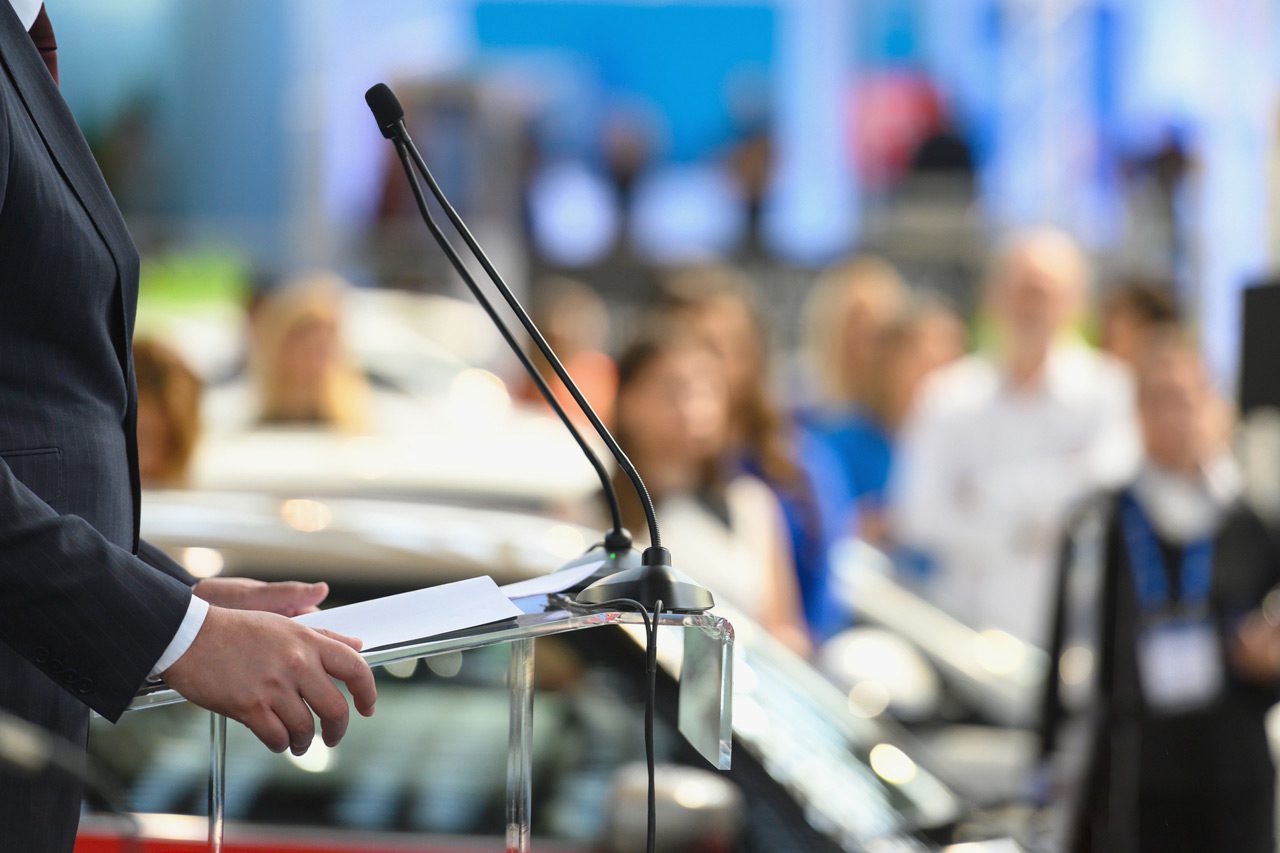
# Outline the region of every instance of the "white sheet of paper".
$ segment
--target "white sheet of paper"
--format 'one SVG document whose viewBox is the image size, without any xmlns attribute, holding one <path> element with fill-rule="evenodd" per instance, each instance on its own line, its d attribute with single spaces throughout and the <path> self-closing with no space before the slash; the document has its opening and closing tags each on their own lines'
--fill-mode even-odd
<svg viewBox="0 0 1280 853">
<path fill-rule="evenodd" d="M 365 601 L 295 617 L 296 621 L 314 628 L 323 628 L 362 639 L 365 651 L 479 626 L 522 615 L 488 575 Z"/>
<path fill-rule="evenodd" d="M 576 585 L 587 578 L 597 570 L 604 561 L 596 560 L 575 568 L 504 585 L 499 589 L 510 599 L 552 594 L 562 592 Z"/>
</svg>

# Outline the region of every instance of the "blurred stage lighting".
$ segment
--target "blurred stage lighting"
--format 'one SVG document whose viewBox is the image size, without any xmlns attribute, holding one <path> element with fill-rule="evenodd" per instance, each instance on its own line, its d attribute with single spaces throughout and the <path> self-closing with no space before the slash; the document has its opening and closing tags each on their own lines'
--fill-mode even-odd
<svg viewBox="0 0 1280 853">
<path fill-rule="evenodd" d="M 539 254 L 555 264 L 574 268 L 588 266 L 601 260 L 613 247 L 617 239 L 619 227 L 619 203 L 615 193 L 603 178 L 583 164 L 566 161 L 550 165 L 535 175 L 529 189 L 532 237 Z"/>
</svg>

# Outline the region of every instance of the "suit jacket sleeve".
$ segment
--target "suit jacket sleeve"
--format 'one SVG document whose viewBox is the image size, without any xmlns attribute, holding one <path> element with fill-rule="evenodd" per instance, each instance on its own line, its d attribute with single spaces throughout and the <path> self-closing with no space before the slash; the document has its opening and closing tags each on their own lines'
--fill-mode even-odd
<svg viewBox="0 0 1280 853">
<path fill-rule="evenodd" d="M 189 587 L 194 587 L 198 579 L 192 575 L 182 566 L 170 557 L 161 549 L 144 540 L 140 540 L 139 545 L 138 557 L 146 564 L 181 582 Z"/>
<path fill-rule="evenodd" d="M 0 461 L 0 639 L 69 692 L 111 721 L 118 719 L 178 629 L 193 593 L 187 584 L 151 567 L 124 549 L 109 542 L 82 518 L 59 515 L 25 486 Z"/>
</svg>

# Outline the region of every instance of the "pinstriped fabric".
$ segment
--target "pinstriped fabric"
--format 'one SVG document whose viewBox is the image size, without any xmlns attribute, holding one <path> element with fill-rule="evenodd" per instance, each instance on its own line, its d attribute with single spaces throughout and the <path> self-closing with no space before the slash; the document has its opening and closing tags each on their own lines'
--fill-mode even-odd
<svg viewBox="0 0 1280 853">
<path fill-rule="evenodd" d="M 89 707 L 112 719 L 118 717 L 180 624 L 190 598 L 189 578 L 149 548 L 139 560 L 134 390 L 129 352 L 139 259 L 83 140 L 9 3 L 0 4 L 0 705 L 80 744 L 85 741 Z M 71 783 L 0 776 L 0 851 L 66 853 L 72 849 L 80 791 Z"/>
</svg>

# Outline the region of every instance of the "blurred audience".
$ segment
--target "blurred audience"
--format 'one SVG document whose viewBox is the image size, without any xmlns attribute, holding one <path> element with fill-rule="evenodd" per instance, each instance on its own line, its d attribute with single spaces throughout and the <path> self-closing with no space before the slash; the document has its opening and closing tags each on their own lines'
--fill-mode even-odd
<svg viewBox="0 0 1280 853">
<path fill-rule="evenodd" d="M 534 285 L 531 314 L 554 351 L 589 403 L 605 418 L 612 410 L 617 383 L 617 371 L 614 362 L 603 350 L 609 335 L 609 314 L 603 299 L 587 285 L 569 278 L 553 277 L 541 280 Z M 531 359 L 568 415 L 581 430 L 591 430 L 589 421 L 576 405 L 568 391 L 555 375 L 550 363 L 531 345 Z M 517 397 L 547 409 L 545 402 L 532 382 L 525 378 L 517 391 Z"/>
<path fill-rule="evenodd" d="M 793 428 L 776 403 L 769 385 L 771 374 L 768 334 L 748 281 L 728 267 L 692 267 L 670 275 L 664 285 L 659 312 L 665 321 L 705 342 L 719 358 L 727 378 L 729 394 L 728 457 L 734 469 L 767 482 L 782 506 L 807 621 L 820 637 L 842 627 L 843 617 L 831 596 L 829 558 L 832 544 L 854 526 L 847 512 L 852 503 L 837 459 L 827 444 L 811 434 Z"/>
<path fill-rule="evenodd" d="M 972 186 L 976 173 L 975 158 L 971 147 L 963 132 L 943 115 L 936 129 L 922 140 L 915 150 L 910 162 L 909 175 L 927 175 L 954 178 Z"/>
<path fill-rule="evenodd" d="M 202 381 L 176 351 L 157 341 L 139 337 L 133 343 L 133 358 L 137 389 L 137 426 L 139 475 L 143 488 L 180 488 L 188 485 L 189 471 L 200 433 Z"/>
<path fill-rule="evenodd" d="M 1195 208 L 1185 200 L 1203 164 L 1191 138 L 1190 128 L 1178 121 L 1164 127 L 1157 138 L 1142 139 L 1136 147 L 1119 158 L 1120 187 L 1126 210 L 1126 237 L 1122 251 L 1138 265 L 1172 273 L 1195 266 L 1195 217 L 1189 213 Z"/>
<path fill-rule="evenodd" d="M 625 216 L 633 201 L 635 188 L 641 177 L 655 164 L 662 146 L 662 118 L 637 104 L 618 105 L 606 117 L 601 130 L 601 147 L 604 169 L 616 193 L 619 208 Z"/>
<path fill-rule="evenodd" d="M 1054 788 L 1073 787 L 1075 810 L 1069 849 L 1081 851 L 1273 851 L 1275 774 L 1268 748 L 1264 716 L 1280 695 L 1280 663 L 1262 607 L 1266 595 L 1280 580 L 1280 553 L 1259 518 L 1240 501 L 1240 477 L 1219 438 L 1219 410 L 1204 363 L 1190 334 L 1167 326 L 1150 332 L 1137 361 L 1138 410 L 1146 456 L 1139 471 L 1120 491 L 1108 493 L 1087 505 L 1072 523 L 1060 563 L 1057 604 L 1043 726 L 1044 756 L 1057 775 Z"/>
<path fill-rule="evenodd" d="M 618 439 L 645 479 L 657 506 L 664 542 L 675 556 L 678 568 L 708 586 L 715 595 L 748 614 L 793 650 L 806 655 L 810 648 L 781 510 L 770 488 L 740 468 L 730 453 L 730 393 L 723 360 L 704 343 L 677 329 L 664 328 L 637 340 L 619 358 L 619 382 L 615 413 Z M 644 515 L 635 493 L 619 476 L 618 491 L 626 525 L 644 539 Z"/>
<path fill-rule="evenodd" d="M 929 375 L 966 354 L 967 333 L 959 317 L 942 302 L 924 300 L 909 308 L 879 334 L 860 405 L 842 416 L 814 416 L 810 424 L 835 450 L 847 479 L 849 492 L 857 502 L 858 536 L 882 548 L 890 543 L 886 511 L 887 491 L 900 430 L 913 409 L 918 392 Z"/>
<path fill-rule="evenodd" d="M 320 274 L 297 280 L 266 296 L 258 308 L 253 327 L 250 366 L 257 392 L 256 421 L 262 425 L 320 426 L 346 432 L 360 432 L 368 428 L 370 395 L 367 382 L 347 353 L 342 335 L 342 292 L 346 284 L 335 276 Z"/>
<path fill-rule="evenodd" d="M 996 338 L 993 352 L 968 357 L 931 377 L 903 430 L 893 489 L 892 523 L 895 539 L 930 556 L 934 567 L 925 592 L 941 607 L 972 627 L 1000 629 L 1040 646 L 1047 640 L 1054 554 L 1067 508 L 1097 487 L 1120 482 L 1132 473 L 1138 455 L 1131 382 L 1120 365 L 1067 338 L 1084 309 L 1090 273 L 1085 256 L 1067 235 L 1044 228 L 1019 235 L 998 254 L 986 287 L 986 305 Z"/>
<path fill-rule="evenodd" d="M 1180 321 L 1180 314 L 1171 283 L 1142 277 L 1133 277 L 1122 282 L 1103 299 L 1100 310 L 1100 345 L 1103 351 L 1132 367 L 1144 349 L 1151 328 Z"/>
<path fill-rule="evenodd" d="M 806 341 L 807 355 L 816 383 L 816 408 L 829 415 L 844 416 L 865 403 L 865 395 L 873 374 L 875 354 L 883 331 L 902 314 L 907 302 L 907 289 L 896 269 L 883 259 L 866 254 L 829 270 L 817 284 L 806 305 Z"/>
</svg>

